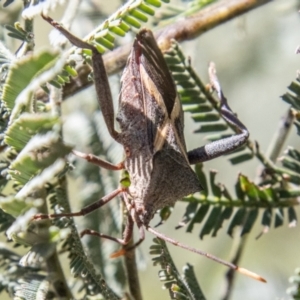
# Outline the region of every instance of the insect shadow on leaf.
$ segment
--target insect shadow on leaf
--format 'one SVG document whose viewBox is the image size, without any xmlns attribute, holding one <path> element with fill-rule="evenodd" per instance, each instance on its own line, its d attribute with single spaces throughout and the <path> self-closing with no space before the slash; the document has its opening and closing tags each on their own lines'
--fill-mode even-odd
<svg viewBox="0 0 300 300">
<path fill-rule="evenodd" d="M 67 37 L 72 44 L 78 47 L 91 50 L 95 86 L 100 107 L 110 134 L 117 142 L 123 145 L 125 156 L 124 161 L 117 165 L 102 160 L 91 154 L 85 154 L 74 150 L 74 154 L 101 167 L 111 170 L 127 170 L 128 177 L 119 188 L 78 212 L 54 214 L 40 214 L 33 217 L 34 220 L 64 217 L 83 216 L 102 206 L 120 194 L 128 213 L 126 226 L 121 239 L 87 229 L 82 232 L 80 236 L 93 235 L 111 240 L 123 245 L 123 249 L 111 256 L 116 257 L 137 247 L 145 239 L 145 229 L 160 238 L 174 245 L 207 257 L 253 278 L 265 282 L 261 276 L 195 248 L 183 244 L 158 232 L 149 225 L 156 211 L 168 205 L 172 205 L 179 199 L 202 190 L 201 184 L 190 165 L 209 160 L 234 150 L 246 142 L 249 134 L 247 129 L 232 112 L 223 93 L 217 78 L 214 64 L 210 63 L 209 72 L 211 86 L 217 93 L 220 100 L 220 112 L 225 119 L 236 128 L 238 133 L 232 136 L 195 149 L 187 152 L 183 131 L 184 123 L 182 106 L 176 91 L 175 85 L 162 54 L 151 31 L 143 28 L 136 36 L 132 49 L 122 76 L 122 86 L 119 98 L 119 108 L 116 119 L 119 123 L 121 132 L 117 132 L 114 127 L 114 115 L 113 102 L 103 61 L 102 56 L 93 45 L 83 41 L 73 35 L 48 16 L 42 17 Z M 138 226 L 140 238 L 133 246 L 125 247 L 132 239 L 134 224 Z"/>
</svg>

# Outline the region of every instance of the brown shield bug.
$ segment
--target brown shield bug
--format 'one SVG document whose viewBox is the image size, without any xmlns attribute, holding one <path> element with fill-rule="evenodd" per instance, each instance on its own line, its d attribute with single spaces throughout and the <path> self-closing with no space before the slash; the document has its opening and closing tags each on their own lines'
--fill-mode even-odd
<svg viewBox="0 0 300 300">
<path fill-rule="evenodd" d="M 162 54 L 151 31 L 143 28 L 136 37 L 122 77 L 122 86 L 119 98 L 119 109 L 116 118 L 122 132 L 115 131 L 113 102 L 103 61 L 102 56 L 94 46 L 75 37 L 60 25 L 49 17 L 43 16 L 45 20 L 66 36 L 73 45 L 91 50 L 95 85 L 100 106 L 109 132 L 113 139 L 124 146 L 125 158 L 122 163 L 115 165 L 100 159 L 91 154 L 86 154 L 74 151 L 76 155 L 109 170 L 120 170 L 124 169 L 129 173 L 130 186 L 122 186 L 101 199 L 77 212 L 34 216 L 34 220 L 53 218 L 79 216 L 85 215 L 102 206 L 118 195 L 120 195 L 125 204 L 128 214 L 127 224 L 122 239 L 90 230 L 84 230 L 81 236 L 88 234 L 109 239 L 126 246 L 132 238 L 134 223 L 139 228 L 140 238 L 134 245 L 122 251 L 130 251 L 145 239 L 145 229 L 165 241 L 205 256 L 238 271 L 261 281 L 266 281 L 258 275 L 197 249 L 185 245 L 156 231 L 149 224 L 156 211 L 168 205 L 172 205 L 179 199 L 190 194 L 201 191 L 201 185 L 190 165 L 209 160 L 234 150 L 246 142 L 249 135 L 247 128 L 243 125 L 231 110 L 224 96 L 216 76 L 214 65 L 210 65 L 209 72 L 212 87 L 217 91 L 221 106 L 220 112 L 225 119 L 237 129 L 238 133 L 232 136 L 195 149 L 187 152 L 183 131 L 184 123 L 182 106 L 176 91 L 175 85 Z"/>
</svg>

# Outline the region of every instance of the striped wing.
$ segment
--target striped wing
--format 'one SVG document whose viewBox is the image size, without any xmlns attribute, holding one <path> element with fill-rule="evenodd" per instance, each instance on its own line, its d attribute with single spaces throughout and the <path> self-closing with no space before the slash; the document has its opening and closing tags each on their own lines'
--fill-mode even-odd
<svg viewBox="0 0 300 300">
<path fill-rule="evenodd" d="M 186 153 L 186 148 L 183 133 L 183 113 L 181 104 L 177 95 L 175 85 L 162 54 L 158 47 L 151 31 L 144 29 L 139 32 L 134 43 L 133 48 L 122 77 L 122 87 L 119 102 L 119 112 L 117 118 L 121 128 L 126 157 L 125 166 L 130 175 L 131 182 L 130 193 L 135 201 L 142 209 L 146 209 L 145 222 L 148 223 L 157 209 L 165 205 L 172 204 L 181 197 L 201 189 L 200 185 L 196 176 L 189 165 Z M 177 182 L 182 184 L 174 186 Z M 188 180 L 187 184 L 181 183 Z"/>
</svg>

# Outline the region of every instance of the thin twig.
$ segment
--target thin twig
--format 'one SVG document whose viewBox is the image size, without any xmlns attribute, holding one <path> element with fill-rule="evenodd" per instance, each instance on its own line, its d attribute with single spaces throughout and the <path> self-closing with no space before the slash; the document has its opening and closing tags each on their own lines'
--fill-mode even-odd
<svg viewBox="0 0 300 300">
<path fill-rule="evenodd" d="M 192 202 L 200 204 L 218 205 L 227 207 L 229 206 L 235 208 L 239 208 L 244 207 L 249 209 L 256 208 L 260 208 L 264 209 L 270 207 L 270 203 L 263 201 L 258 202 L 245 201 L 238 199 L 227 199 L 223 197 L 217 201 L 214 196 L 208 196 L 203 199 L 200 197 L 195 197 L 194 195 Z M 291 192 L 282 191 L 278 191 L 281 198 L 286 198 L 285 200 L 281 200 L 277 202 L 272 203 L 272 209 L 279 208 L 286 208 L 294 206 L 299 206 L 299 201 L 295 198 L 300 196 L 300 190 L 296 190 Z M 180 200 L 181 202 L 185 202 L 190 203 L 191 201 L 188 197 Z"/>
<path fill-rule="evenodd" d="M 271 142 L 266 153 L 266 155 L 271 161 L 275 163 L 283 148 L 283 146 L 287 138 L 291 128 L 293 124 L 294 116 L 291 109 L 289 108 L 285 115 L 283 117 L 276 132 L 275 132 Z M 261 173 L 261 169 L 259 173 L 260 175 Z"/>
<path fill-rule="evenodd" d="M 125 267 L 127 275 L 127 279 L 131 296 L 136 300 L 143 300 L 142 296 L 137 266 L 136 261 L 136 249 L 132 249 L 131 251 L 126 251 L 124 257 Z M 134 245 L 134 242 L 133 237 L 130 242 L 126 247 L 131 248 L 129 247 Z"/>
<path fill-rule="evenodd" d="M 49 100 L 51 107 L 52 114 L 55 116 L 61 116 L 61 105 L 62 95 L 61 90 L 51 85 L 49 85 L 49 89 L 50 91 L 49 96 Z M 62 129 L 60 132 L 61 136 L 63 134 Z"/>
<path fill-rule="evenodd" d="M 32 19 L 25 19 L 24 22 L 24 29 L 26 32 L 26 41 L 23 41 L 22 45 L 19 48 L 16 52 L 17 57 L 21 57 L 25 55 L 29 52 L 32 52 L 34 49 L 35 45 L 34 40 L 34 36 L 33 32 L 34 28 L 34 20 Z M 26 9 L 29 5 L 31 3 L 24 1 L 24 8 Z"/>
<path fill-rule="evenodd" d="M 73 295 L 68 285 L 67 280 L 63 271 L 61 263 L 59 257 L 57 249 L 56 248 L 51 256 L 47 258 L 46 263 L 46 267 L 49 274 L 55 274 L 55 278 L 56 278 L 54 286 L 56 290 L 57 296 L 63 299 L 71 299 Z M 60 115 L 60 111 L 61 91 L 54 86 L 50 86 L 50 97 L 51 108 L 53 115 L 58 116 Z M 43 213 L 48 214 L 48 210 L 46 202 L 46 197 L 43 197 L 44 201 L 43 209 Z M 42 188 L 40 192 L 46 194 L 45 188 Z M 50 223 L 47 225 L 50 227 Z M 62 129 L 61 134 L 62 136 Z"/>
<path fill-rule="evenodd" d="M 222 0 L 224 1 L 219 1 L 214 4 L 209 6 L 189 17 L 180 21 L 170 25 L 159 31 L 156 35 L 159 47 L 163 51 L 164 51 L 170 48 L 171 39 L 174 39 L 179 42 L 192 39 L 199 36 L 207 31 L 255 8 L 270 2 L 270 0 Z"/>
<path fill-rule="evenodd" d="M 249 235 L 245 235 L 241 237 L 240 237 L 235 246 L 235 248 L 233 251 L 232 260 L 231 258 L 230 262 L 237 265 L 240 261 L 243 251 L 245 247 L 248 236 Z M 230 299 L 231 294 L 232 294 L 234 282 L 236 277 L 236 272 L 233 271 L 235 270 L 229 269 L 226 273 L 226 285 L 224 295 L 223 294 L 222 300 L 226 300 Z"/>
<path fill-rule="evenodd" d="M 74 297 L 73 296 L 70 289 L 69 289 L 67 281 L 63 271 L 61 263 L 59 259 L 57 248 L 54 253 L 48 258 L 46 262 L 47 270 L 48 274 L 55 274 L 55 282 L 54 284 L 57 295 L 60 299 L 71 299 Z"/>
<path fill-rule="evenodd" d="M 257 149 L 258 149 L 256 155 L 261 161 L 263 163 L 263 167 L 260 167 L 257 176 L 261 182 L 262 178 L 263 179 L 261 175 L 266 167 L 274 168 L 273 167 L 272 163 L 275 163 L 282 150 L 284 144 L 286 140 L 292 124 L 294 117 L 290 108 L 282 119 L 277 130 L 274 135 L 268 149 L 266 156 L 263 156 L 260 152 L 258 146 Z M 226 286 L 224 295 L 221 300 L 228 300 L 232 292 L 236 274 L 233 270 L 229 269 L 226 275 Z M 239 240 L 232 258 L 231 262 L 235 264 L 239 264 L 242 254 L 244 248 L 247 240 L 247 236 L 242 236 Z M 288 200 L 298 205 L 296 198 Z"/>
</svg>

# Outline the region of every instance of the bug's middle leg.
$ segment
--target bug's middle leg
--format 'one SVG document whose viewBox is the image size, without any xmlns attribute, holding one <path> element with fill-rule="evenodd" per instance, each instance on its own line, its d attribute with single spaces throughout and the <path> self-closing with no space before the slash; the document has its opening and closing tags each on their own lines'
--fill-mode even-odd
<svg viewBox="0 0 300 300">
<path fill-rule="evenodd" d="M 54 218 L 66 217 L 83 216 L 84 216 L 101 207 L 110 201 L 122 192 L 125 190 L 122 188 L 118 188 L 109 194 L 105 196 L 93 203 L 81 209 L 80 211 L 71 213 L 67 213 L 49 214 L 38 214 L 32 217 L 32 220 L 55 219 Z"/>
<path fill-rule="evenodd" d="M 213 63 L 211 63 L 209 69 L 209 74 L 212 87 L 215 89 L 219 97 L 221 106 L 220 109 L 222 116 L 226 121 L 237 129 L 238 133 L 230 137 L 225 138 L 218 141 L 215 141 L 203 146 L 187 152 L 190 165 L 210 160 L 230 152 L 236 149 L 245 143 L 249 137 L 249 133 L 247 129 L 244 125 L 231 110 L 224 95 L 217 77 L 215 67 Z"/>
</svg>

